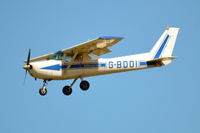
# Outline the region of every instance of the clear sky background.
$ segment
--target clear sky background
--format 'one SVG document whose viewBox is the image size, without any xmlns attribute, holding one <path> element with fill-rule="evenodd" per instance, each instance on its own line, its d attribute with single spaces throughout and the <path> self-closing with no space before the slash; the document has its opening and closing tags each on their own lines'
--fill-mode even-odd
<svg viewBox="0 0 200 133">
<path fill-rule="evenodd" d="M 38 132 L 49 133 L 113 133 L 134 133 L 200 133 L 200 71 L 199 53 L 200 45 L 199 41 L 200 35 L 200 2 L 197 0 L 170 0 L 166 1 L 158 0 L 83 0 L 36 0 L 32 1 L 22 0 L 0 0 L 0 38 L 1 54 L 0 58 L 1 62 L 0 77 L 1 81 L 0 104 L 0 133 L 34 133 Z M 28 75 L 25 86 L 23 82 L 25 72 L 22 68 L 24 64 L 23 60 L 27 59 L 28 49 L 32 49 L 32 57 L 34 57 L 53 52 L 101 36 L 121 36 L 126 38 L 112 48 L 113 52 L 102 57 L 113 57 L 140 53 L 149 51 L 162 33 L 167 25 L 181 28 L 174 51 L 174 56 L 178 57 L 173 63 L 165 67 L 108 75 L 86 78 L 91 84 L 90 90 L 86 92 L 81 91 L 79 87 L 80 80 L 74 85 L 73 94 L 69 96 L 62 95 L 62 87 L 72 82 L 71 80 L 67 81 L 52 81 L 47 85 L 48 94 L 43 97 L 39 95 L 38 91 L 42 84 L 41 80 L 36 81 Z"/>
</svg>

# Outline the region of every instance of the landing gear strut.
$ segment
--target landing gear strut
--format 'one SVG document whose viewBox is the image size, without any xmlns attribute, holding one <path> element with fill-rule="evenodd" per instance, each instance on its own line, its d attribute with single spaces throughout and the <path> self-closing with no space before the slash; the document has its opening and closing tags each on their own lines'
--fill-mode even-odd
<svg viewBox="0 0 200 133">
<path fill-rule="evenodd" d="M 39 94 L 43 96 L 47 94 L 47 90 L 46 87 L 47 83 L 45 79 L 43 82 L 43 86 L 39 89 Z"/>
<path fill-rule="evenodd" d="M 72 86 L 74 85 L 78 78 L 74 79 L 74 80 L 69 87 L 68 85 L 63 87 L 63 90 L 62 90 L 65 95 L 71 95 L 72 93 Z M 80 86 L 81 90 L 85 91 L 89 89 L 90 85 L 88 81 L 84 80 L 81 78 L 80 77 L 81 81 L 81 82 L 79 86 Z M 41 88 L 39 90 L 39 94 L 43 96 L 45 96 L 47 93 L 46 84 L 47 86 L 47 81 L 45 80 L 43 80 L 43 84 Z"/>
</svg>

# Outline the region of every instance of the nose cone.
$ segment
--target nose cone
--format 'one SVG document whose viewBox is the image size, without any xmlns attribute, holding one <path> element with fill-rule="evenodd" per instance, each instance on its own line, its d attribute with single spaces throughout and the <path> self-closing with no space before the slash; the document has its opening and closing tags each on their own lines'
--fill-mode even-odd
<svg viewBox="0 0 200 133">
<path fill-rule="evenodd" d="M 30 65 L 25 65 L 23 68 L 23 69 L 28 70 L 32 69 L 32 66 Z"/>
</svg>

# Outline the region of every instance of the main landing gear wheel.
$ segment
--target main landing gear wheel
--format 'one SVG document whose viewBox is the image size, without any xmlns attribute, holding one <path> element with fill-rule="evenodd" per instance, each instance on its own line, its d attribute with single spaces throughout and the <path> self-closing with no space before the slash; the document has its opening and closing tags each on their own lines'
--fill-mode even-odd
<svg viewBox="0 0 200 133">
<path fill-rule="evenodd" d="M 77 80 L 79 78 L 74 79 L 74 80 L 71 84 L 70 86 L 64 86 L 62 91 L 64 91 L 62 92 L 66 95 L 71 95 L 72 93 L 72 87 Z M 85 80 L 82 80 L 82 78 L 81 78 L 82 82 L 81 80 L 80 86 L 80 88 L 84 91 L 88 90 L 90 86 L 89 82 Z"/>
<path fill-rule="evenodd" d="M 63 93 L 66 95 L 71 95 L 72 91 L 72 88 L 69 86 L 64 86 L 63 89 Z"/>
<path fill-rule="evenodd" d="M 85 80 L 83 80 L 82 82 L 81 80 L 80 87 L 83 91 L 84 91 L 88 90 L 90 86 L 89 82 Z"/>
<path fill-rule="evenodd" d="M 47 94 L 47 90 L 44 86 L 43 88 L 40 88 L 39 91 L 40 95 L 44 96 L 45 95 Z"/>
<path fill-rule="evenodd" d="M 64 86 L 63 89 L 63 93 L 66 95 L 71 95 L 72 91 L 72 87 L 77 80 L 77 78 L 75 79 L 74 80 L 71 84 L 70 86 Z"/>
</svg>

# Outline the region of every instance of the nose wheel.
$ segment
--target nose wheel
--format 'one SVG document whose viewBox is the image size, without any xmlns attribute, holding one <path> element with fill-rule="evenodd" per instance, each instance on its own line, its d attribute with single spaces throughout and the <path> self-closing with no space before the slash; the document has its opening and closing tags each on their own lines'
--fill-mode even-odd
<svg viewBox="0 0 200 133">
<path fill-rule="evenodd" d="M 47 94 L 47 89 L 44 87 L 39 89 L 39 94 L 43 96 Z"/>
<path fill-rule="evenodd" d="M 43 86 L 39 89 L 39 93 L 41 96 L 45 96 L 47 94 L 47 90 L 46 87 L 47 83 L 45 79 L 43 82 Z"/>
</svg>

